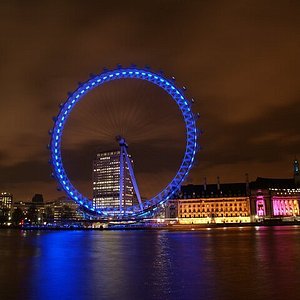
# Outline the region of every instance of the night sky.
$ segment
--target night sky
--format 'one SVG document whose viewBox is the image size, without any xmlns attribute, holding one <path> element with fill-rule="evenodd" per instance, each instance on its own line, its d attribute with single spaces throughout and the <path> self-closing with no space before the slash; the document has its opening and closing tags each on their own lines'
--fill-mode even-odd
<svg viewBox="0 0 300 300">
<path fill-rule="evenodd" d="M 153 70 L 163 70 L 167 77 L 175 76 L 178 86 L 187 86 L 187 96 L 195 99 L 194 111 L 201 115 L 198 125 L 204 132 L 201 141 L 202 150 L 197 156 L 197 165 L 189 176 L 188 183 L 202 183 L 205 175 L 209 183 L 216 182 L 216 177 L 220 176 L 222 182 L 244 181 L 246 171 L 252 180 L 258 176 L 273 177 L 292 177 L 292 160 L 296 155 L 300 156 L 300 87 L 300 1 L 254 1 L 171 1 L 10 1 L 1 0 L 0 5 L 0 79 L 1 88 L 0 111 L 0 191 L 8 191 L 14 194 L 15 200 L 29 200 L 34 193 L 43 193 L 46 200 L 51 200 L 63 194 L 56 191 L 56 183 L 50 176 L 49 154 L 45 146 L 49 143 L 48 131 L 53 125 L 52 117 L 58 113 L 58 105 L 66 99 L 68 91 L 76 90 L 78 82 L 88 79 L 90 73 L 100 73 L 104 67 L 114 68 L 119 64 L 127 67 L 132 63 L 141 66 L 150 65 Z M 184 143 L 184 129 L 181 118 L 176 106 L 164 92 L 144 82 L 127 80 L 108 84 L 92 92 L 75 108 L 65 129 L 63 144 L 63 158 L 71 178 L 86 195 L 91 191 L 91 162 L 97 151 L 110 149 L 116 146 L 114 136 L 119 133 L 124 134 L 130 145 L 129 149 L 135 160 L 136 174 L 144 195 L 155 193 L 174 176 L 181 159 Z"/>
</svg>

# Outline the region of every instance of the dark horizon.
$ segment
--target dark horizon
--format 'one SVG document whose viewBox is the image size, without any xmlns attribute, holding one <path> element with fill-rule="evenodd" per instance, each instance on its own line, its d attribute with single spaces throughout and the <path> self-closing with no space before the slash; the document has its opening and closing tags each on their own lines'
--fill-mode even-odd
<svg viewBox="0 0 300 300">
<path fill-rule="evenodd" d="M 244 182 L 246 172 L 253 181 L 256 177 L 289 178 L 293 177 L 293 161 L 300 153 L 299 95 L 300 61 L 299 55 L 300 43 L 300 3 L 296 1 L 239 1 L 234 3 L 195 1 L 166 0 L 140 3 L 136 1 L 115 1 L 100 3 L 92 0 L 85 6 L 80 1 L 52 2 L 2 1 L 0 5 L 1 42 L 0 75 L 1 82 L 0 121 L 1 144 L 0 151 L 0 191 L 11 192 L 16 200 L 30 200 L 35 193 L 42 193 L 47 202 L 64 194 L 56 191 L 56 181 L 50 177 L 49 153 L 45 147 L 49 142 L 48 130 L 53 126 L 52 117 L 58 114 L 58 105 L 67 98 L 67 92 L 75 90 L 78 82 L 87 80 L 90 73 L 99 74 L 104 66 L 112 70 L 118 64 L 129 66 L 133 63 L 141 67 L 149 65 L 156 71 L 163 70 L 167 78 L 175 75 L 177 86 L 187 86 L 187 95 L 195 100 L 194 111 L 200 113 L 199 127 L 205 132 L 200 139 L 201 150 L 197 157 L 197 165 L 191 172 L 187 183 L 201 184 L 206 176 L 208 183 L 215 183 L 218 175 L 222 182 Z M 160 91 L 139 82 L 133 84 L 126 82 L 119 85 L 100 88 L 78 107 L 67 126 L 64 152 L 66 159 L 66 167 L 81 190 L 89 190 L 89 162 L 98 150 L 104 150 L 115 144 L 112 138 L 118 129 L 128 126 L 132 153 L 137 161 L 136 167 L 142 185 L 146 193 L 158 190 L 174 175 L 182 153 L 182 127 L 175 106 L 169 105 L 168 100 Z M 122 118 L 117 119 L 116 112 L 122 107 Z M 152 104 L 159 103 L 159 110 Z M 131 126 L 131 120 L 137 128 Z M 103 105 L 98 105 L 100 98 Z"/>
</svg>

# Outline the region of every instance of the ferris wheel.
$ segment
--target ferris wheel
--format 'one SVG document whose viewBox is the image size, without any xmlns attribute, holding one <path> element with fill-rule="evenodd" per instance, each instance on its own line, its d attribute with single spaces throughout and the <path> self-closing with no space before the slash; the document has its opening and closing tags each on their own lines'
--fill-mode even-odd
<svg viewBox="0 0 300 300">
<path fill-rule="evenodd" d="M 192 111 L 193 101 L 188 99 L 185 95 L 185 88 L 181 89 L 176 86 L 174 82 L 174 78 L 170 79 L 166 78 L 160 73 L 153 72 L 148 68 L 139 68 L 135 67 L 124 68 L 119 66 L 116 70 L 106 70 L 99 74 L 93 76 L 85 82 L 80 84 L 78 88 L 73 92 L 68 94 L 66 101 L 60 106 L 60 110 L 58 114 L 54 119 L 53 129 L 49 131 L 51 138 L 49 146 L 51 157 L 51 163 L 53 167 L 53 175 L 57 180 L 60 186 L 67 196 L 73 200 L 92 214 L 96 214 L 101 218 L 115 218 L 122 219 L 150 217 L 170 199 L 179 190 L 181 185 L 187 177 L 195 161 L 195 156 L 199 148 L 198 144 L 199 132 L 196 124 L 198 115 Z M 180 166 L 177 172 L 173 178 L 165 187 L 165 188 L 153 197 L 149 199 L 142 201 L 138 191 L 136 180 L 135 182 L 133 171 L 129 170 L 134 181 L 135 191 L 138 197 L 138 204 L 127 207 L 122 207 L 122 193 L 120 184 L 120 207 L 116 209 L 107 207 L 103 208 L 98 208 L 92 205 L 92 200 L 80 193 L 69 179 L 63 164 L 61 149 L 61 144 L 64 127 L 75 105 L 80 101 L 92 90 L 108 82 L 124 79 L 142 80 L 159 87 L 171 96 L 177 105 L 182 115 L 185 127 L 186 139 L 184 156 Z M 122 160 L 124 153 L 126 161 L 127 154 L 125 145 L 126 143 L 122 137 L 119 137 L 119 142 L 121 149 L 121 154 Z M 131 163 L 127 161 L 129 166 Z"/>
</svg>

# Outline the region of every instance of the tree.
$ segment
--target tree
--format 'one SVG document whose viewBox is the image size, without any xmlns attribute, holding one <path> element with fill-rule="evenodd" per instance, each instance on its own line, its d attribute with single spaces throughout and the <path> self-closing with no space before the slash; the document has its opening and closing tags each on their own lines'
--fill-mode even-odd
<svg viewBox="0 0 300 300">
<path fill-rule="evenodd" d="M 23 209 L 17 208 L 13 211 L 12 216 L 12 224 L 16 226 L 20 224 L 24 219 L 24 214 L 22 210 Z"/>
<path fill-rule="evenodd" d="M 45 208 L 44 217 L 44 221 L 48 223 L 53 223 L 54 221 L 54 213 L 52 208 L 51 207 L 47 207 Z"/>
<path fill-rule="evenodd" d="M 7 222 L 9 217 L 9 210 L 5 208 L 1 208 L 3 209 L 0 209 L 0 223 L 1 225 Z"/>
<path fill-rule="evenodd" d="M 73 218 L 73 212 L 71 208 L 67 205 L 63 205 L 62 212 L 62 220 L 69 220 Z"/>
<path fill-rule="evenodd" d="M 27 216 L 28 220 L 31 224 L 34 224 L 38 223 L 38 212 L 35 204 L 31 204 L 28 210 Z"/>
</svg>

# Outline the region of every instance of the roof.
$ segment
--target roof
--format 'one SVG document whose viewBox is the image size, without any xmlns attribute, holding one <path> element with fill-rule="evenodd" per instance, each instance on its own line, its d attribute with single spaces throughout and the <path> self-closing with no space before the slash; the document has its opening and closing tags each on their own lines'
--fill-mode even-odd
<svg viewBox="0 0 300 300">
<path fill-rule="evenodd" d="M 193 198 L 205 198 L 228 197 L 238 197 L 249 196 L 250 190 L 263 189 L 269 189 L 273 188 L 282 189 L 292 189 L 297 187 L 294 178 L 269 178 L 257 177 L 256 180 L 249 183 L 249 188 L 247 183 L 221 183 L 218 190 L 218 184 L 196 185 L 190 184 L 181 186 L 181 190 L 179 194 L 174 197 L 178 198 L 186 199 Z"/>
<path fill-rule="evenodd" d="M 183 198 L 206 198 L 225 197 L 240 196 L 240 197 L 249 195 L 248 194 L 247 189 L 247 184 L 245 183 L 227 183 L 223 184 L 220 184 L 220 188 L 218 190 L 218 185 L 216 184 L 198 185 L 191 185 L 193 184 L 182 186 L 181 188 L 181 192 L 180 197 Z"/>
<path fill-rule="evenodd" d="M 286 178 L 282 179 L 278 178 L 270 178 L 256 177 L 258 178 L 254 181 L 250 183 L 250 188 L 253 189 L 275 188 L 281 189 L 292 188 L 296 188 L 295 181 L 293 178 Z"/>
</svg>

